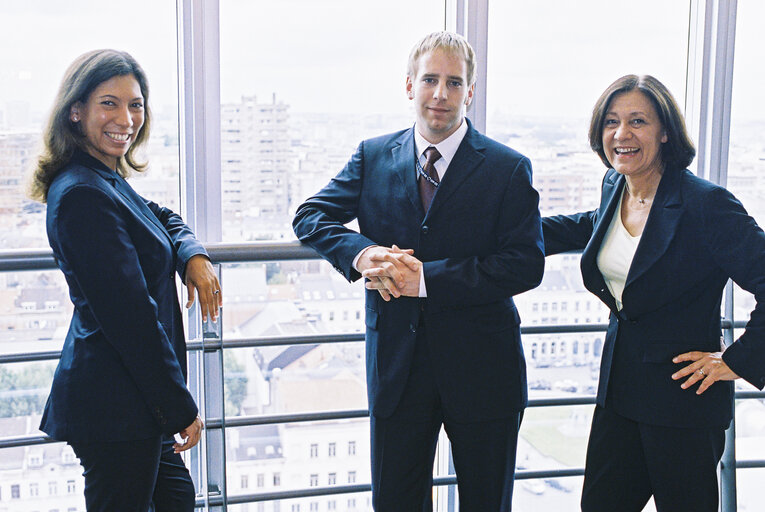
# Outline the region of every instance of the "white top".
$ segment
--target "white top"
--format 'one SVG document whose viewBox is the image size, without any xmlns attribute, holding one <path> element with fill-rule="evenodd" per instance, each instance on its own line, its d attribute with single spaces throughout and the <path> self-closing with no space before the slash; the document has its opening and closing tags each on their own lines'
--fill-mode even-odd
<svg viewBox="0 0 765 512">
<path fill-rule="evenodd" d="M 624 194 L 624 189 L 623 191 L 609 227 L 605 235 L 599 252 L 597 256 L 597 265 L 611 294 L 615 298 L 618 311 L 622 309 L 622 296 L 629 270 L 641 237 L 641 235 L 635 236 L 630 235 L 622 222 L 621 213 L 622 202 Z"/>
</svg>

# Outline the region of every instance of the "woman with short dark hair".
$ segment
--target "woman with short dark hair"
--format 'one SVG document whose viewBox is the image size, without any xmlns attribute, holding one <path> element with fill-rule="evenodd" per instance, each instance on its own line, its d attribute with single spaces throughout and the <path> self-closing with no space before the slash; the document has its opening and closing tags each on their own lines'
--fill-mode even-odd
<svg viewBox="0 0 765 512">
<path fill-rule="evenodd" d="M 139 196 L 124 179 L 132 170 L 141 171 L 146 167 L 135 160 L 135 153 L 148 138 L 150 119 L 148 86 L 144 72 L 129 54 L 112 50 L 96 50 L 80 56 L 66 72 L 44 134 L 44 147 L 34 174 L 31 196 L 47 203 L 47 235 L 58 265 L 66 277 L 74 311 L 40 427 L 54 439 L 69 442 L 84 468 L 87 511 L 148 511 L 193 511 L 195 500 L 194 485 L 179 453 L 194 446 L 200 439 L 202 424 L 193 399 L 186 386 L 186 347 L 175 281 L 177 271 L 188 285 L 189 307 L 198 293 L 203 316 L 217 318 L 220 301 L 220 284 L 204 249 L 178 215 Z M 179 434 L 183 441 L 175 442 L 174 435 Z"/>
<path fill-rule="evenodd" d="M 761 389 L 765 381 L 765 235 L 731 192 L 694 175 L 686 169 L 696 154 L 679 109 L 667 87 L 651 76 L 627 75 L 612 83 L 600 97 L 593 110 L 589 134 L 590 145 L 607 167 L 599 207 L 594 211 L 543 218 L 546 255 L 582 249 L 581 268 L 585 286 L 612 310 L 602 356 L 597 402 L 588 445 L 582 501 L 582 511 L 641 511 L 652 495 L 659 512 L 718 511 L 717 469 L 724 447 L 724 432 L 732 419 L 734 387 L 732 381 L 740 377 Z M 723 290 L 729 277 L 756 297 L 757 303 L 743 336 L 726 348 L 721 343 L 720 309 Z"/>
</svg>

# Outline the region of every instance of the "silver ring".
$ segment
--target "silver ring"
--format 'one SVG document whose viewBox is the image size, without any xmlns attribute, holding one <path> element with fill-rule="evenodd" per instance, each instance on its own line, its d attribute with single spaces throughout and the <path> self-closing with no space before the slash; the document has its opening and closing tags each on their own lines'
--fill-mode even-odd
<svg viewBox="0 0 765 512">
<path fill-rule="evenodd" d="M 217 294 L 221 293 L 220 292 L 220 290 L 216 290 L 212 293 Z"/>
<path fill-rule="evenodd" d="M 705 376 L 706 375 L 703 369 L 704 368 L 701 368 L 696 371 L 701 374 L 703 376 Z"/>
</svg>

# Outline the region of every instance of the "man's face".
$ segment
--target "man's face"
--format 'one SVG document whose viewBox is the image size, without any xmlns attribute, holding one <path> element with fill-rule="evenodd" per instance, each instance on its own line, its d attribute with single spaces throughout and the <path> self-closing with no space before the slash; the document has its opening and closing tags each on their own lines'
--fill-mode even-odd
<svg viewBox="0 0 765 512">
<path fill-rule="evenodd" d="M 472 101 L 474 86 L 467 83 L 467 66 L 463 57 L 439 48 L 431 52 L 421 55 L 415 67 L 416 77 L 407 76 L 406 88 L 409 99 L 415 101 L 418 131 L 428 142 L 436 144 L 444 140 L 457 130 L 464 117 L 466 108 Z"/>
</svg>

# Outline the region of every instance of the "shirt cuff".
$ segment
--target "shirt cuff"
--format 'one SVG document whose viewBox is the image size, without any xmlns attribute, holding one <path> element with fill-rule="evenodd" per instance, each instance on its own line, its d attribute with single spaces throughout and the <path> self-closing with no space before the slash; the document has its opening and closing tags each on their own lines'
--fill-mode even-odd
<svg viewBox="0 0 765 512">
<path fill-rule="evenodd" d="M 362 249 L 355 257 L 352 262 L 352 266 L 356 271 L 360 272 L 360 271 L 357 266 L 358 261 L 363 254 L 365 252 L 369 249 L 373 247 L 377 247 L 377 245 L 371 245 Z"/>
<path fill-rule="evenodd" d="M 424 270 L 424 265 L 421 269 L 420 275 L 420 279 L 419 292 L 418 297 L 427 297 L 427 293 L 425 285 Z"/>
</svg>

